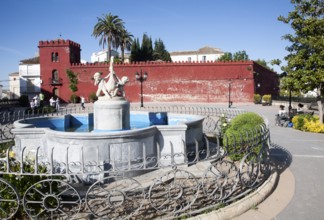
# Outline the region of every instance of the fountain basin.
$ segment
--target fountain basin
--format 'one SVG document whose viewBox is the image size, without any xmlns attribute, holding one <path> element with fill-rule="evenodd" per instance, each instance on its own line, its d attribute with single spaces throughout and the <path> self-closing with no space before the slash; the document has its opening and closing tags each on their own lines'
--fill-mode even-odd
<svg viewBox="0 0 324 220">
<path fill-rule="evenodd" d="M 130 113 L 130 130 L 90 130 L 93 123 L 93 114 L 72 114 L 59 117 L 44 117 L 19 120 L 14 123 L 14 128 L 12 131 L 15 136 L 15 152 L 19 157 L 25 146 L 24 156 L 35 157 L 38 148 L 38 160 L 45 161 L 51 161 L 51 156 L 57 164 L 77 164 L 89 162 L 93 162 L 99 166 L 112 166 L 116 169 L 124 169 L 135 168 L 143 164 L 135 161 L 142 161 L 146 158 L 156 158 L 147 163 L 146 166 L 155 166 L 157 161 L 164 165 L 172 165 L 171 153 L 179 155 L 172 161 L 179 164 L 185 162 L 187 156 L 186 152 L 194 150 L 196 141 L 202 145 L 203 133 L 202 128 L 203 116 L 180 114 L 175 114 L 163 112 L 150 112 L 134 111 Z M 68 131 L 72 127 L 77 127 L 74 132 Z M 81 169 L 79 166 L 74 169 Z M 69 166 L 69 170 L 73 169 Z"/>
</svg>

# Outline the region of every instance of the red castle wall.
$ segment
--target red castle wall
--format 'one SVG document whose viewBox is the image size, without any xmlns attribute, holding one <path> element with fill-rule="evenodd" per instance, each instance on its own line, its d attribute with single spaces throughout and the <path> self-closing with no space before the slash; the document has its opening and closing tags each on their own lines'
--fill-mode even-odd
<svg viewBox="0 0 324 220">
<path fill-rule="evenodd" d="M 125 86 L 126 98 L 131 102 L 140 102 L 140 82 L 136 80 L 135 73 L 140 71 L 148 73 L 148 78 L 143 84 L 144 102 L 198 102 L 202 103 L 225 102 L 229 102 L 229 94 L 232 102 L 253 102 L 253 93 L 266 94 L 271 94 L 275 97 L 278 93 L 278 84 L 277 75 L 252 61 L 246 61 L 242 62 L 221 62 L 187 63 L 145 62 L 133 64 L 114 64 L 114 69 L 118 77 L 127 76 L 130 82 Z M 48 96 L 52 96 L 53 88 L 57 88 L 57 94 L 64 102 L 68 102 L 72 93 L 68 87 L 69 83 L 66 74 L 66 69 L 70 69 L 74 72 L 78 74 L 78 91 L 75 93 L 79 96 L 89 97 L 90 93 L 96 92 L 97 88 L 93 83 L 92 78 L 95 72 L 103 72 L 103 77 L 108 74 L 109 64 L 96 63 L 94 64 L 80 64 L 80 62 L 71 63 L 71 52 L 77 54 L 73 57 L 80 57 L 79 45 L 71 41 L 66 41 L 54 47 L 49 42 L 45 47 L 43 41 L 39 42 L 40 54 L 41 76 L 43 81 L 42 90 Z M 58 69 L 62 81 L 62 85 L 51 85 L 50 80 L 53 68 Z M 48 54 L 54 50 L 59 51 L 60 59 L 57 63 L 51 61 Z M 256 87 L 258 82 L 261 87 Z"/>
</svg>

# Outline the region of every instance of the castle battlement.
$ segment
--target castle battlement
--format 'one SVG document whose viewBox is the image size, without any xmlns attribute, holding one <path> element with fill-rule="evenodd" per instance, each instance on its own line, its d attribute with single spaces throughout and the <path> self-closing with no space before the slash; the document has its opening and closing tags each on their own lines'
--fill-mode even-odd
<svg viewBox="0 0 324 220">
<path fill-rule="evenodd" d="M 67 40 L 61 39 L 56 39 L 58 40 L 53 40 L 47 41 L 49 40 L 43 41 L 39 41 L 39 46 L 43 47 L 50 46 L 68 46 L 73 45 L 71 46 L 79 47 L 80 49 L 80 44 L 77 43 L 68 39 Z"/>
<path fill-rule="evenodd" d="M 194 61 L 190 62 L 188 61 L 170 62 L 163 61 L 159 62 L 153 61 L 149 61 L 145 62 L 141 61 L 142 62 L 122 63 L 115 63 L 114 66 L 137 67 L 135 66 L 162 66 L 183 65 L 228 65 L 226 64 L 235 65 L 240 65 L 244 64 L 249 65 L 253 65 L 254 61 L 208 61 L 204 62 L 202 61 L 196 62 Z M 94 63 L 72 63 L 71 66 L 76 67 L 109 67 L 110 64 L 107 62 L 96 62 Z"/>
</svg>

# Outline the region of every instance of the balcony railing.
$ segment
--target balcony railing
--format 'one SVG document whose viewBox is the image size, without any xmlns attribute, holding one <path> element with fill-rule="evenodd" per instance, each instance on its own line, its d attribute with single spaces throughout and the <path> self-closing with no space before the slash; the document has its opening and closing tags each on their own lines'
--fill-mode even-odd
<svg viewBox="0 0 324 220">
<path fill-rule="evenodd" d="M 62 85 L 63 81 L 62 78 L 49 78 L 49 81 L 51 85 Z"/>
</svg>

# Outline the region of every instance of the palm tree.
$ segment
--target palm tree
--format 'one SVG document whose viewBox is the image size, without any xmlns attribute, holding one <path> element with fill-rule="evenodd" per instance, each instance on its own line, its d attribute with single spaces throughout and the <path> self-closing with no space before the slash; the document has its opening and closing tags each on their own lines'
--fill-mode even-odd
<svg viewBox="0 0 324 220">
<path fill-rule="evenodd" d="M 103 46 L 103 49 L 105 45 L 107 42 L 108 48 L 108 61 L 110 60 L 111 54 L 111 50 L 112 46 L 117 48 L 117 38 L 122 30 L 124 29 L 124 22 L 117 16 L 115 16 L 110 13 L 107 15 L 102 15 L 102 17 L 98 17 L 98 21 L 94 28 L 92 35 L 97 38 L 98 37 L 100 37 L 99 44 Z"/>
<path fill-rule="evenodd" d="M 119 41 L 118 39 L 118 44 L 120 44 L 121 52 L 121 59 L 124 64 L 124 53 L 125 49 L 130 52 L 133 41 L 133 37 L 135 37 L 129 32 L 125 29 L 122 29 L 119 36 L 118 35 Z"/>
</svg>

